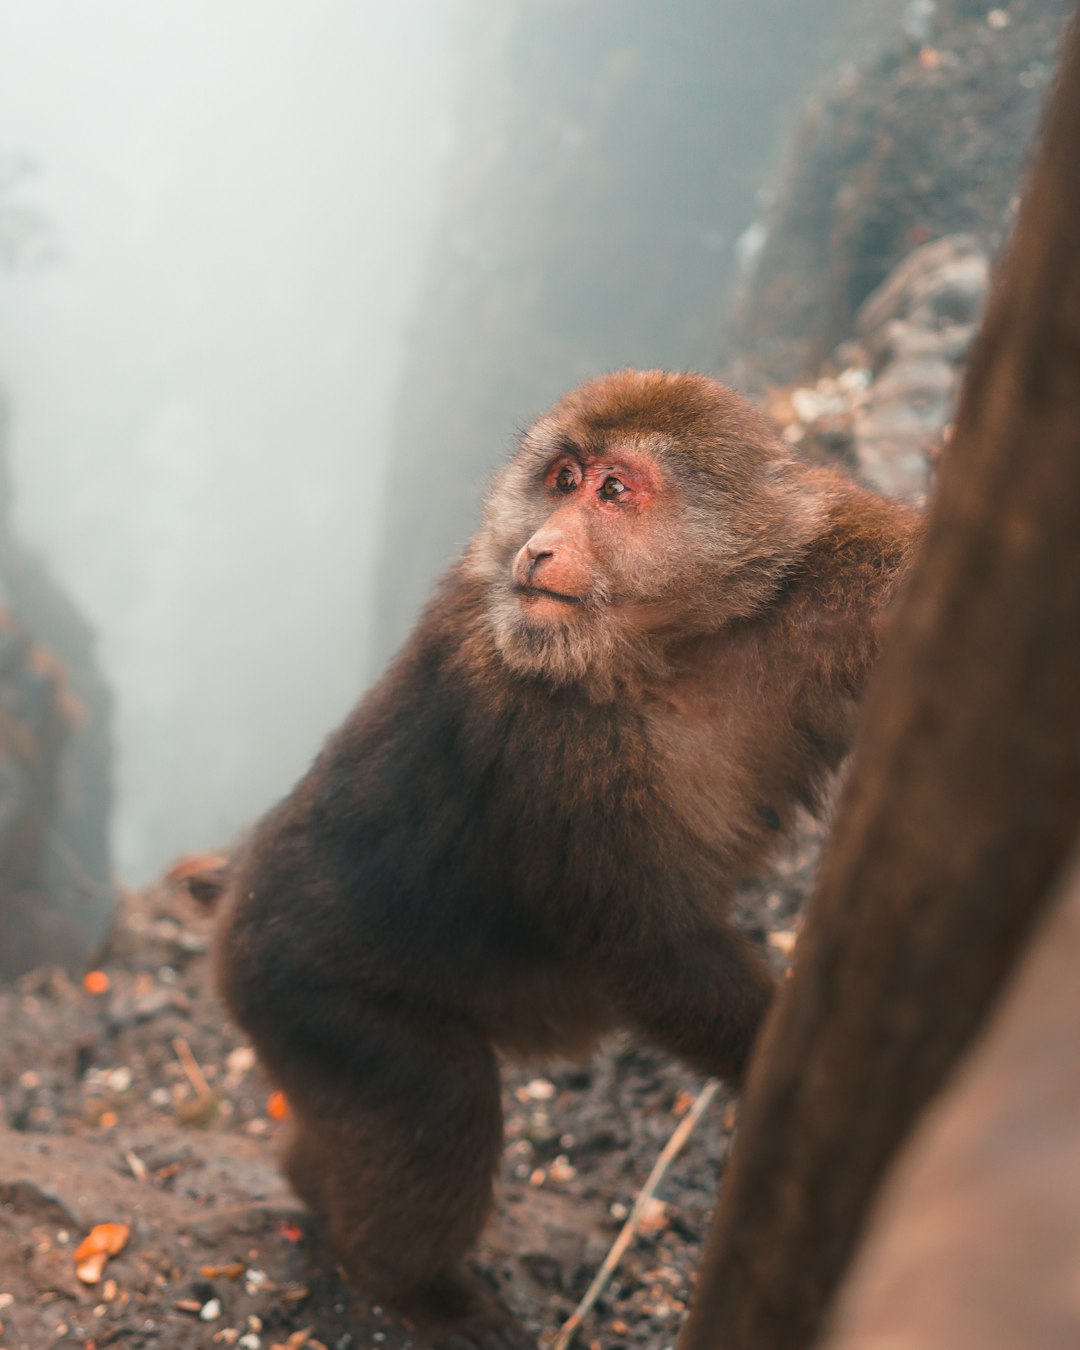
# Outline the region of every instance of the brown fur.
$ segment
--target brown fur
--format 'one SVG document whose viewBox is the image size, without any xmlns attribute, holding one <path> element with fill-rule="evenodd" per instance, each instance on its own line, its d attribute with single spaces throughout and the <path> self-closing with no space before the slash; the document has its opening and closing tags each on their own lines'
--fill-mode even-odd
<svg viewBox="0 0 1080 1350">
<path fill-rule="evenodd" d="M 238 864 L 221 925 L 217 966 L 226 1000 L 292 1102 L 297 1128 L 284 1165 L 299 1193 L 321 1216 L 356 1282 L 463 1346 L 524 1346 L 524 1332 L 461 1272 L 461 1259 L 486 1218 L 502 1138 L 496 1053 L 583 1052 L 612 1027 L 626 1024 L 705 1071 L 740 1081 L 773 985 L 765 967 L 723 917 L 734 883 L 762 862 L 799 803 L 811 804 L 849 746 L 853 706 L 877 650 L 877 621 L 891 597 L 918 525 L 912 511 L 862 490 L 838 473 L 802 466 L 745 401 L 704 376 L 627 371 L 582 385 L 533 426 L 489 497 L 485 525 L 447 576 L 397 662 L 330 741 L 298 788 L 263 820 Z M 633 456 L 657 489 L 600 505 L 591 485 L 565 495 L 551 486 L 551 461 L 562 453 L 586 471 Z M 519 590 L 548 576 L 580 585 L 565 604 Z"/>
</svg>

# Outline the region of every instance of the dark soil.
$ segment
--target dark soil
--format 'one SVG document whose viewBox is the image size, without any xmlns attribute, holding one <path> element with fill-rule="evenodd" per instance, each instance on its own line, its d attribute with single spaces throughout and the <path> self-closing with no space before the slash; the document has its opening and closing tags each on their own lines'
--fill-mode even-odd
<svg viewBox="0 0 1080 1350">
<path fill-rule="evenodd" d="M 32 972 L 0 995 L 0 1350 L 64 1347 L 174 1350 L 221 1345 L 247 1350 L 408 1346 L 409 1327 L 343 1285 L 309 1218 L 285 1189 L 274 1162 L 283 1125 L 268 1112 L 270 1093 L 245 1042 L 228 1023 L 208 983 L 207 952 L 211 919 L 188 898 L 159 888 L 126 897 L 100 968 L 110 987 L 97 995 L 55 971 Z M 703 1083 L 680 1065 L 649 1049 L 619 1041 L 583 1065 L 507 1069 L 505 1092 L 507 1142 L 495 1218 L 478 1254 L 478 1263 L 538 1336 L 550 1337 L 587 1288 L 660 1151 Z M 584 1346 L 672 1345 L 682 1319 L 735 1119 L 733 1100 L 721 1091 L 670 1169 L 644 1227 L 581 1333 Z M 738 906 L 739 921 L 764 943 L 779 969 L 789 956 L 795 916 L 816 863 L 819 829 L 808 822 L 771 881 L 747 884 Z M 98 1223 L 130 1224 L 130 1239 L 93 1286 L 76 1279 L 74 1251 Z"/>
</svg>

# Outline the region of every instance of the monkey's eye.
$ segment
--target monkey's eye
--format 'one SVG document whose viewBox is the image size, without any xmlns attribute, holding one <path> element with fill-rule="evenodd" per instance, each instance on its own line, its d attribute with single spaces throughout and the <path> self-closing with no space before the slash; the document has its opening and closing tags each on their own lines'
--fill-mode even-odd
<svg viewBox="0 0 1080 1350">
<path fill-rule="evenodd" d="M 626 485 L 614 476 L 608 476 L 604 481 L 599 490 L 601 498 L 608 501 L 614 501 L 627 491 Z"/>
<path fill-rule="evenodd" d="M 573 491 L 577 485 L 577 480 L 573 470 L 570 466 L 564 465 L 559 471 L 554 480 L 554 485 L 558 491 L 566 493 Z"/>
</svg>

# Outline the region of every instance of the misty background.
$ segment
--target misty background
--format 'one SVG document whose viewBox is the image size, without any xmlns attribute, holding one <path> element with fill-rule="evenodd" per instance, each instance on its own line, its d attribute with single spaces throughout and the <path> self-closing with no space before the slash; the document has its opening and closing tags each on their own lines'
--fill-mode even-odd
<svg viewBox="0 0 1080 1350">
<path fill-rule="evenodd" d="M 0 274 L 0 386 L 11 417 L 7 449 L 16 529 L 92 624 L 114 701 L 116 866 L 128 881 L 144 882 L 180 853 L 225 842 L 289 787 L 406 632 L 433 578 L 471 530 L 483 482 L 524 424 L 564 388 L 586 375 L 628 363 L 715 369 L 728 358 L 731 289 L 758 243 L 752 229 L 797 112 L 814 86 L 899 30 L 903 5 L 882 0 L 684 0 L 672 6 L 649 0 L 423 0 L 385 5 L 348 0 L 98 1 L 94 5 L 0 0 L 0 217 L 29 211 L 26 245 Z"/>
</svg>

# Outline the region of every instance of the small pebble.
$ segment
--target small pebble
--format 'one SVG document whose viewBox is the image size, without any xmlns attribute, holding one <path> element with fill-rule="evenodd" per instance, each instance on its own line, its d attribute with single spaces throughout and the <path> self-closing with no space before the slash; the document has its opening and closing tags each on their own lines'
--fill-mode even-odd
<svg viewBox="0 0 1080 1350">
<path fill-rule="evenodd" d="M 565 1155 L 559 1155 L 552 1162 L 548 1170 L 550 1179 L 557 1183 L 564 1183 L 573 1179 L 577 1174 L 576 1169 Z"/>
<path fill-rule="evenodd" d="M 667 1227 L 667 1204 L 654 1196 L 648 1198 L 643 1204 L 638 1225 L 638 1233 L 643 1236 L 654 1236 Z"/>
<path fill-rule="evenodd" d="M 131 1070 L 125 1066 L 120 1066 L 110 1071 L 106 1078 L 107 1085 L 113 1093 L 123 1093 L 128 1091 L 132 1084 L 133 1078 Z"/>
<path fill-rule="evenodd" d="M 797 934 L 790 930 L 776 930 L 768 935 L 768 945 L 785 956 L 789 955 L 794 951 L 797 940 Z"/>
<path fill-rule="evenodd" d="M 264 1270 L 249 1268 L 244 1275 L 244 1283 L 245 1291 L 250 1298 L 256 1294 L 269 1283 L 269 1278 Z"/>
</svg>

